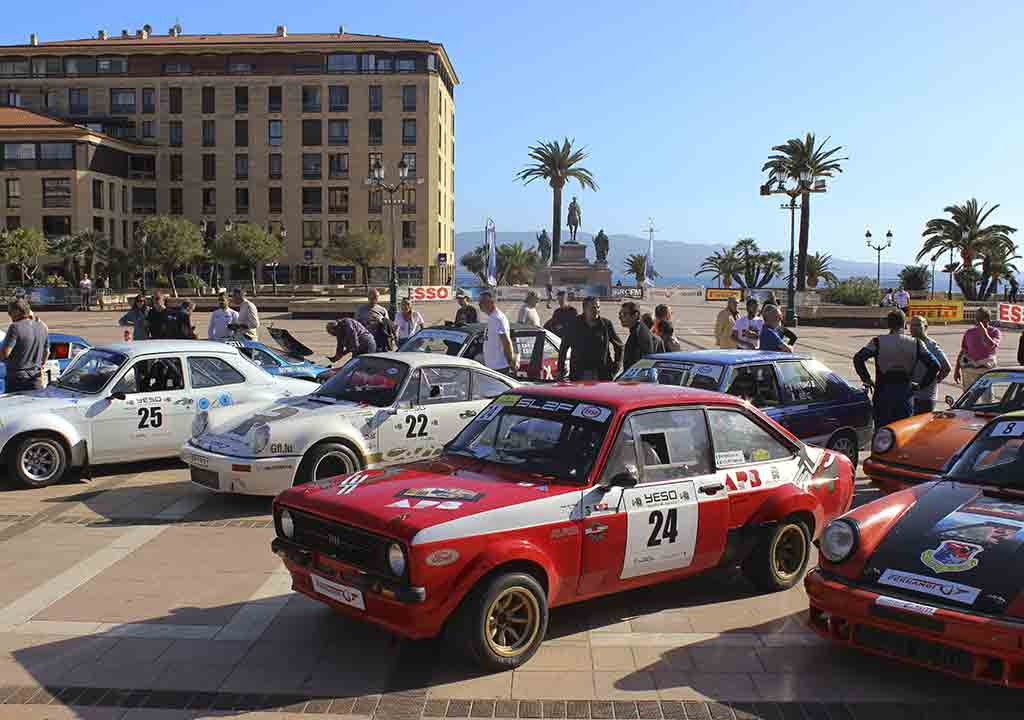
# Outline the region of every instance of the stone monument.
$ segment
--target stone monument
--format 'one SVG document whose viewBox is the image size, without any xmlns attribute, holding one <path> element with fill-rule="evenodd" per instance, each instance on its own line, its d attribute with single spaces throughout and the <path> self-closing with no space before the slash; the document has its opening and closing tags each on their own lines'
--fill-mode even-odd
<svg viewBox="0 0 1024 720">
<path fill-rule="evenodd" d="M 560 253 L 551 266 L 543 266 L 535 273 L 534 284 L 541 287 L 550 286 L 555 289 L 565 289 L 571 291 L 576 295 L 594 294 L 600 296 L 609 297 L 611 293 L 611 272 L 607 265 L 608 237 L 601 231 L 594 239 L 595 249 L 597 253 L 597 263 L 591 263 L 587 258 L 587 246 L 576 240 L 582 214 L 574 197 L 567 214 L 570 233 L 570 239 L 560 245 Z"/>
</svg>

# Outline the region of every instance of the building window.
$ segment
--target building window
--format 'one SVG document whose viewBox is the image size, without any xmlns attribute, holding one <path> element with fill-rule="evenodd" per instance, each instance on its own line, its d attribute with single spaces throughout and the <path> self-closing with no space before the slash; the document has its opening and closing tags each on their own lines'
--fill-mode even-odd
<svg viewBox="0 0 1024 720">
<path fill-rule="evenodd" d="M 134 89 L 110 89 L 110 110 L 112 114 L 134 114 L 136 110 L 136 94 Z"/>
<path fill-rule="evenodd" d="M 376 56 L 372 54 L 362 54 L 360 57 L 360 70 L 363 72 L 375 72 L 376 68 Z"/>
<path fill-rule="evenodd" d="M 58 91 L 54 90 L 46 90 L 44 97 L 44 108 L 51 113 L 56 113 L 58 109 Z"/>
<path fill-rule="evenodd" d="M 303 247 L 307 248 L 320 247 L 321 243 L 322 223 L 318 220 L 303 220 Z"/>
<path fill-rule="evenodd" d="M 379 145 L 383 143 L 383 120 L 379 118 L 368 119 L 368 144 L 373 145 Z"/>
<path fill-rule="evenodd" d="M 235 120 L 235 147 L 247 147 L 249 143 L 248 120 Z"/>
<path fill-rule="evenodd" d="M 42 184 L 43 198 L 42 207 L 47 208 L 56 208 L 71 207 L 71 187 L 69 178 L 42 178 Z"/>
<path fill-rule="evenodd" d="M 104 205 L 104 194 L 105 190 L 103 180 L 92 180 L 92 208 L 102 210 Z"/>
<path fill-rule="evenodd" d="M 111 246 L 116 246 L 116 224 L 114 219 L 110 218 L 108 221 L 108 235 L 110 242 Z"/>
<path fill-rule="evenodd" d="M 134 187 L 132 190 L 132 214 L 153 215 L 156 213 L 156 188 L 150 188 Z"/>
<path fill-rule="evenodd" d="M 249 97 L 248 88 L 247 86 L 240 86 L 234 88 L 235 96 L 235 112 L 240 114 L 248 112 Z"/>
<path fill-rule="evenodd" d="M 280 113 L 282 110 L 282 86 L 272 86 L 268 88 L 268 112 L 273 113 Z"/>
<path fill-rule="evenodd" d="M 367 229 L 370 234 L 378 235 L 382 235 L 383 229 L 382 221 L 378 220 L 369 220 L 367 224 Z"/>
<path fill-rule="evenodd" d="M 41 143 L 39 147 L 39 169 L 72 169 L 74 166 L 74 146 L 70 143 Z"/>
<path fill-rule="evenodd" d="M 32 75 L 36 76 L 57 75 L 63 72 L 62 62 L 60 58 L 32 58 Z M 0 72 L 6 73 L 2 66 L 7 65 L 7 70 L 11 70 L 10 74 L 23 74 L 25 71 L 24 65 L 16 62 L 12 63 L 0 62 Z"/>
<path fill-rule="evenodd" d="M 401 213 L 416 213 L 416 188 L 403 188 L 401 200 Z"/>
<path fill-rule="evenodd" d="M 248 155 L 246 154 L 235 154 L 235 178 L 239 180 L 248 179 L 249 170 Z"/>
<path fill-rule="evenodd" d="M 384 57 L 378 56 L 376 59 L 376 72 L 392 72 L 394 68 L 394 63 L 393 58 L 385 56 Z"/>
<path fill-rule="evenodd" d="M 302 187 L 302 212 L 307 214 L 312 213 L 318 214 L 322 212 L 322 189 L 318 187 Z"/>
<path fill-rule="evenodd" d="M 88 89 L 81 89 L 71 88 L 69 91 L 69 113 L 73 115 L 87 115 L 89 111 L 88 98 Z"/>
<path fill-rule="evenodd" d="M 379 152 L 368 153 L 368 166 L 367 164 L 368 171 L 367 175 L 371 174 L 376 167 L 379 166 L 383 167 L 383 153 Z"/>
<path fill-rule="evenodd" d="M 165 74 L 172 75 L 190 74 L 192 71 L 192 67 L 190 63 L 165 63 L 163 67 Z"/>
<path fill-rule="evenodd" d="M 108 186 L 108 196 L 109 210 L 114 211 L 116 210 L 116 188 L 115 184 L 111 182 Z"/>
<path fill-rule="evenodd" d="M 15 215 L 7 215 L 5 221 L 5 228 L 8 230 L 15 230 L 21 227 L 20 217 Z"/>
<path fill-rule="evenodd" d="M 343 221 L 328 221 L 328 236 L 329 242 L 342 239 L 348 233 L 348 221 L 341 220 Z"/>
<path fill-rule="evenodd" d="M 397 59 L 397 68 L 398 72 L 416 72 L 416 58 L 406 57 Z"/>
<path fill-rule="evenodd" d="M 16 178 L 8 178 L 6 181 L 6 207 L 12 209 L 16 209 L 20 207 L 21 195 L 21 186 L 20 179 Z"/>
<path fill-rule="evenodd" d="M 128 189 L 126 185 L 121 185 L 121 204 L 122 212 L 127 213 L 129 209 L 128 200 Z"/>
<path fill-rule="evenodd" d="M 127 62 L 125 58 L 121 57 L 101 58 L 96 60 L 96 71 L 100 74 L 117 74 L 127 72 Z"/>
<path fill-rule="evenodd" d="M 347 178 L 349 174 L 349 153 L 331 153 L 329 156 L 329 179 Z"/>
<path fill-rule="evenodd" d="M 142 88 L 142 113 L 151 114 L 155 112 L 155 88 Z"/>
<path fill-rule="evenodd" d="M 169 113 L 174 114 L 181 114 L 183 105 L 182 96 L 182 88 L 178 87 L 172 87 L 168 89 L 169 91 Z"/>
<path fill-rule="evenodd" d="M 356 54 L 332 54 L 328 56 L 327 64 L 328 72 L 355 72 L 358 68 Z"/>
<path fill-rule="evenodd" d="M 280 179 L 282 176 L 282 155 L 277 153 L 269 154 L 268 174 L 271 179 Z"/>
<path fill-rule="evenodd" d="M 54 238 L 65 237 L 71 234 L 71 220 L 70 216 L 43 216 L 43 232 L 46 237 L 52 239 Z"/>
<path fill-rule="evenodd" d="M 36 149 L 35 143 L 7 143 L 5 144 L 0 144 L 0 155 L 2 155 L 2 169 L 10 170 L 17 169 L 33 169 L 37 168 Z"/>
<path fill-rule="evenodd" d="M 416 248 L 416 221 L 402 221 L 402 247 L 406 249 Z"/>
<path fill-rule="evenodd" d="M 373 213 L 381 213 L 383 204 L 383 194 L 381 190 L 376 189 L 374 190 L 370 190 L 368 194 L 368 212 Z"/>
<path fill-rule="evenodd" d="M 372 85 L 368 87 L 369 112 L 381 112 L 383 109 L 383 90 L 382 86 L 376 85 Z"/>
<path fill-rule="evenodd" d="M 156 137 L 155 130 L 155 125 L 154 121 L 150 120 L 143 120 L 142 123 L 142 139 L 152 139 Z"/>
<path fill-rule="evenodd" d="M 280 146 L 282 142 L 282 120 L 270 120 L 268 123 L 268 144 L 271 146 Z"/>
<path fill-rule="evenodd" d="M 169 121 L 169 145 L 173 147 L 181 147 L 183 144 L 183 127 L 181 121 Z"/>
<path fill-rule="evenodd" d="M 328 189 L 328 202 L 329 212 L 334 213 L 349 213 L 349 189 L 346 187 L 333 187 Z"/>
<path fill-rule="evenodd" d="M 281 213 L 283 205 L 283 191 L 281 187 L 268 187 L 268 196 L 269 212 L 274 213 Z"/>
<path fill-rule="evenodd" d="M 313 120 L 302 120 L 302 144 L 305 146 L 318 146 L 322 144 L 322 125 L 319 119 Z"/>
<path fill-rule="evenodd" d="M 183 188 L 170 188 L 170 210 L 171 214 L 179 215 L 183 213 Z"/>
<path fill-rule="evenodd" d="M 349 98 L 349 90 L 348 86 L 329 86 L 329 112 L 348 112 Z"/>
<path fill-rule="evenodd" d="M 235 188 L 235 212 L 238 214 L 248 214 L 249 210 L 249 188 Z"/>
<path fill-rule="evenodd" d="M 201 112 L 204 114 L 211 114 L 215 112 L 215 88 L 211 86 L 204 86 L 201 91 Z"/>
<path fill-rule="evenodd" d="M 170 181 L 181 181 L 183 177 L 183 156 L 179 154 L 172 154 L 170 157 L 170 161 L 169 165 L 170 169 Z"/>
<path fill-rule="evenodd" d="M 349 120 L 345 119 L 333 119 L 328 121 L 328 145 L 347 145 L 349 141 Z"/>
<path fill-rule="evenodd" d="M 256 67 L 254 63 L 238 62 L 229 62 L 228 67 L 229 74 L 250 74 L 255 72 Z"/>
<path fill-rule="evenodd" d="M 417 107 L 417 100 L 416 85 L 404 85 L 402 88 L 402 108 L 403 112 L 415 112 Z"/>
<path fill-rule="evenodd" d="M 415 178 L 417 165 L 416 160 L 417 155 L 413 152 L 403 152 L 401 156 L 401 162 L 405 164 L 409 178 Z"/>
<path fill-rule="evenodd" d="M 216 145 L 216 139 L 215 120 L 202 120 L 202 145 L 205 147 L 212 147 Z"/>
<path fill-rule="evenodd" d="M 320 112 L 321 108 L 321 88 L 318 86 L 303 86 L 301 90 L 302 96 L 302 112 Z"/>
<path fill-rule="evenodd" d="M 202 191 L 202 198 L 203 214 L 216 214 L 216 188 L 204 188 Z"/>
<path fill-rule="evenodd" d="M 322 175 L 322 157 L 320 153 L 304 153 L 302 156 L 302 165 L 303 179 L 320 179 Z"/>
<path fill-rule="evenodd" d="M 216 154 L 204 154 L 202 157 L 202 165 L 203 181 L 212 181 L 216 180 Z"/>
<path fill-rule="evenodd" d="M 402 119 L 402 143 L 405 145 L 416 145 L 416 119 Z"/>
</svg>

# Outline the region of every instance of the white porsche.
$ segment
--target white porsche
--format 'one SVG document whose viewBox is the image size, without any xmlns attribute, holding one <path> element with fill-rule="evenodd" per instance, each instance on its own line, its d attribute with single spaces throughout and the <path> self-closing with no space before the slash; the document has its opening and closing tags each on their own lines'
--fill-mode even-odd
<svg viewBox="0 0 1024 720">
<path fill-rule="evenodd" d="M 153 340 L 93 347 L 78 356 L 60 378 L 43 390 L 0 396 L 0 455 L 6 462 L 10 479 L 30 488 L 58 483 L 71 467 L 178 456 L 182 442 L 188 439 L 195 415 L 213 408 L 237 408 L 243 411 L 264 406 L 278 398 L 305 395 L 317 387 L 307 381 L 271 375 L 240 354 L 236 348 L 218 342 Z"/>
<path fill-rule="evenodd" d="M 432 457 L 497 396 L 521 384 L 468 359 L 427 353 L 395 352 L 359 356 L 350 360 L 328 381 L 309 396 L 281 400 L 251 413 L 230 409 L 197 415 L 192 439 L 182 448 L 181 457 L 191 468 L 191 481 L 213 491 L 272 496 L 291 486 L 323 478 L 355 473 L 364 468 L 374 468 Z"/>
</svg>

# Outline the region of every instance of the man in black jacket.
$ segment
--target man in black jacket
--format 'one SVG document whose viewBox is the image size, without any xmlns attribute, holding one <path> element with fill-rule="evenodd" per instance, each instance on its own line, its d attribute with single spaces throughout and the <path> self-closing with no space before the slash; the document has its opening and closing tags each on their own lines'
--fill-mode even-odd
<svg viewBox="0 0 1024 720">
<path fill-rule="evenodd" d="M 587 297 L 583 303 L 583 313 L 571 321 L 562 339 L 558 361 L 558 376 L 561 380 L 566 378 L 565 363 L 568 353 L 570 366 L 568 376 L 569 380 L 611 380 L 617 373 L 623 350 L 623 344 L 610 321 L 600 316 L 600 303 L 596 297 Z"/>
<path fill-rule="evenodd" d="M 626 342 L 623 357 L 623 370 L 627 370 L 638 361 L 647 355 L 654 353 L 656 346 L 653 335 L 642 320 L 639 306 L 635 302 L 627 301 L 622 304 L 619 313 L 621 325 L 629 330 L 629 335 Z"/>
</svg>

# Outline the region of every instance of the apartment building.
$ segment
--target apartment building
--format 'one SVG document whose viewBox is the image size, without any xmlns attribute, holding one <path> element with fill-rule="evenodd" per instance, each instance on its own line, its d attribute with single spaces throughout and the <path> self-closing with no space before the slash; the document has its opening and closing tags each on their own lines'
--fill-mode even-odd
<svg viewBox="0 0 1024 720">
<path fill-rule="evenodd" d="M 28 45 L 0 46 L 0 110 L 0 213 L 6 226 L 36 226 L 51 235 L 103 226 L 116 247 L 131 243 L 139 223 L 152 213 L 183 214 L 213 236 L 229 222 L 258 224 L 284 237 L 286 250 L 277 267 L 278 282 L 325 284 L 364 282 L 356 267 L 324 256 L 328 238 L 358 228 L 382 233 L 385 245 L 368 281 L 383 285 L 389 280 L 392 240 L 398 245 L 399 280 L 406 283 L 449 284 L 454 273 L 455 73 L 442 44 L 352 33 L 289 34 L 283 25 L 271 34 L 186 35 L 178 25 L 159 36 L 148 27 L 134 32 L 99 33 L 94 39 L 43 41 L 33 34 Z M 411 178 L 393 200 L 365 182 L 377 162 L 383 167 L 386 182 L 398 182 L 401 162 Z M 47 197 L 64 184 L 71 184 L 69 226 L 55 220 Z M 70 166 L 52 167 L 50 134 L 64 133 L 75 148 Z M 92 185 L 103 181 L 109 190 L 102 207 L 96 207 Z M 109 184 L 124 195 L 111 207 Z M 275 270 L 264 268 L 265 282 Z"/>
</svg>

